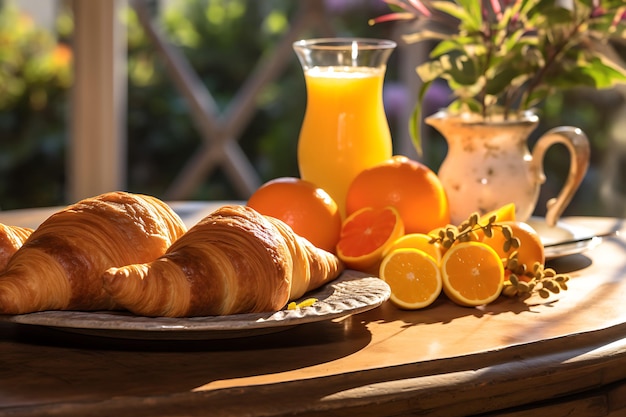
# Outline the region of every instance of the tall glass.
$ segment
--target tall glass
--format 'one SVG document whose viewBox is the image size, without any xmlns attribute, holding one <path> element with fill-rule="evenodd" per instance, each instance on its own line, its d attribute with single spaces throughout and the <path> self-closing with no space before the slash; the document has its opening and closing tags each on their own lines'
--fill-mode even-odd
<svg viewBox="0 0 626 417">
<path fill-rule="evenodd" d="M 304 71 L 307 94 L 307 104 L 298 144 L 298 164 L 301 178 L 310 181 L 328 192 L 338 205 L 341 212 L 345 217 L 345 200 L 348 187 L 358 173 L 392 157 L 392 141 L 382 99 L 382 90 L 387 61 L 396 46 L 395 41 L 358 38 L 327 38 L 298 41 L 292 44 Z"/>
</svg>

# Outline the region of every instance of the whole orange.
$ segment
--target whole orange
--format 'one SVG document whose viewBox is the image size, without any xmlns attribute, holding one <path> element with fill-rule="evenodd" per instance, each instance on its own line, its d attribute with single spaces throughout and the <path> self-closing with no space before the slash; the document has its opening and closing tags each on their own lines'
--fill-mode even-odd
<svg viewBox="0 0 626 417">
<path fill-rule="evenodd" d="M 513 236 L 518 238 L 520 242 L 519 248 L 511 248 L 507 251 L 504 250 L 504 245 L 505 239 L 501 231 L 497 228 L 494 229 L 493 236 L 490 238 L 484 237 L 483 242 L 493 248 L 501 258 L 508 258 L 514 250 L 518 252 L 518 263 L 525 264 L 528 270 L 532 271 L 534 264 L 538 262 L 543 265 L 545 262 L 545 256 L 544 247 L 541 241 L 540 234 L 528 224 L 524 222 L 514 221 L 505 221 L 497 224 L 508 225 L 511 229 Z"/>
<path fill-rule="evenodd" d="M 339 239 L 341 229 L 342 219 L 337 205 L 327 192 L 310 182 L 295 177 L 280 177 L 267 182 L 257 189 L 249 199 L 247 205 L 262 214 L 282 220 L 292 228 L 295 233 L 305 238 L 318 247 L 335 254 L 335 247 Z"/>
<path fill-rule="evenodd" d="M 364 207 L 378 207 L 392 206 L 397 209 L 404 223 L 406 233 L 427 233 L 432 230 L 450 224 L 450 214 L 447 196 L 439 179 L 435 173 L 422 163 L 410 159 L 404 156 L 397 155 L 383 163 L 362 171 L 353 181 L 349 187 L 346 199 L 346 210 L 347 216 Z"/>
</svg>

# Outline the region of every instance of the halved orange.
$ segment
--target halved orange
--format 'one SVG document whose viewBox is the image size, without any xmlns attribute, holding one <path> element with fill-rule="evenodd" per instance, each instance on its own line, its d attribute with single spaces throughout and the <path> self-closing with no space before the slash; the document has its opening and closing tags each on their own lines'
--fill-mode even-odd
<svg viewBox="0 0 626 417">
<path fill-rule="evenodd" d="M 410 248 L 401 248 L 392 251 L 385 256 L 381 264 L 379 273 L 380 278 L 387 282 L 391 289 L 390 301 L 399 308 L 415 310 L 426 307 L 433 303 L 438 297 L 442 290 L 442 280 L 439 266 L 433 258 L 422 250 Z"/>
<path fill-rule="evenodd" d="M 442 260 L 441 269 L 444 293 L 454 302 L 463 306 L 477 306 L 490 303 L 497 299 L 502 290 L 504 282 L 504 268 L 499 256 L 490 246 L 480 242 L 463 242 L 454 245 L 446 252 Z"/>
<path fill-rule="evenodd" d="M 440 262 L 442 255 L 442 250 L 440 242 L 432 242 L 431 244 L 432 237 L 426 234 L 420 233 L 409 233 L 395 240 L 391 246 L 384 252 L 383 256 L 385 256 L 395 249 L 408 248 L 418 249 L 423 251 L 434 259 L 438 263 Z"/>
<path fill-rule="evenodd" d="M 345 219 L 342 225 L 339 241 L 337 245 L 337 255 L 348 268 L 373 273 L 377 273 L 384 252 L 393 242 L 404 234 L 404 225 L 396 208 L 389 206 L 381 208 L 363 208 L 353 213 Z"/>
</svg>

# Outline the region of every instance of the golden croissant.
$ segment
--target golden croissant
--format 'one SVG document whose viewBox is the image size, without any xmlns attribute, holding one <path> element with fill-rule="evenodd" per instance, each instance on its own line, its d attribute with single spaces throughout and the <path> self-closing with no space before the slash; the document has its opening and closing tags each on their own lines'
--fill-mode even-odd
<svg viewBox="0 0 626 417">
<path fill-rule="evenodd" d="M 23 244 L 33 231 L 34 230 L 30 228 L 0 224 L 0 271 L 4 270 L 9 260 L 13 255 Z"/>
<path fill-rule="evenodd" d="M 314 246 L 307 240 L 295 234 L 291 228 L 281 221 L 260 214 L 249 207 L 233 205 L 221 207 L 203 219 L 172 245 L 163 256 L 153 262 L 108 269 L 104 275 L 104 285 L 106 290 L 119 305 L 138 315 L 180 317 L 235 314 L 240 313 L 279 311 L 290 300 L 301 297 L 304 293 L 320 286 L 338 276 L 344 267 L 336 256 Z"/>
<path fill-rule="evenodd" d="M 62 209 L 45 220 L 11 258 L 6 268 L 0 276 L 0 314 L 18 314 L 46 310 L 94 310 L 115 308 L 116 304 L 103 289 L 102 274 L 107 268 L 152 260 L 161 256 L 172 243 L 186 231 L 184 223 L 166 204 L 153 197 L 121 192 L 113 192 L 86 199 Z"/>
</svg>

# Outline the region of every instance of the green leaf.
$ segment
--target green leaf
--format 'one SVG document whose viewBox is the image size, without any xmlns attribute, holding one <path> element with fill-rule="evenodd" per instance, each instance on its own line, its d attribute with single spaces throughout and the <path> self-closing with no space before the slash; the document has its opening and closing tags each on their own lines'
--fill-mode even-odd
<svg viewBox="0 0 626 417">
<path fill-rule="evenodd" d="M 483 110 L 483 107 L 481 102 L 472 97 L 464 99 L 460 99 L 453 102 L 449 107 L 453 112 L 460 113 L 469 112 L 481 114 Z"/>
<path fill-rule="evenodd" d="M 502 19 L 498 23 L 496 28 L 500 31 L 506 31 L 510 24 L 513 19 L 517 19 L 520 13 L 520 11 L 523 6 L 524 2 L 520 1 L 515 1 L 513 5 L 504 9 Z"/>
<path fill-rule="evenodd" d="M 482 26 L 483 22 L 482 6 L 480 1 L 472 0 L 458 0 L 459 5 L 465 10 L 467 10 L 473 21 L 472 23 L 476 25 L 477 29 L 480 30 Z"/>
<path fill-rule="evenodd" d="M 433 8 L 447 14 L 460 20 L 461 28 L 468 31 L 477 31 L 481 30 L 482 20 L 480 13 L 476 17 L 473 5 L 469 5 L 465 3 L 480 3 L 473 0 L 459 0 L 460 5 L 452 1 L 432 1 L 431 4 Z"/>
<path fill-rule="evenodd" d="M 421 138 L 421 129 L 422 107 L 422 103 L 425 96 L 432 82 L 424 82 L 422 85 L 418 94 L 418 99 L 413 111 L 409 119 L 409 123 L 408 128 L 411 139 L 416 151 L 419 156 L 423 156 L 423 152 Z"/>
<path fill-rule="evenodd" d="M 458 85 L 471 85 L 476 83 L 478 79 L 482 77 L 484 74 L 481 67 L 477 61 L 465 56 L 461 55 L 455 57 L 451 57 L 451 67 L 447 72 L 449 77 Z"/>
<path fill-rule="evenodd" d="M 605 57 L 598 54 L 598 56 L 592 58 L 587 65 L 581 68 L 581 70 L 593 79 L 595 83 L 594 87 L 601 89 L 605 88 L 609 88 L 613 86 L 618 82 L 626 82 L 626 69 L 612 62 Z"/>
<path fill-rule="evenodd" d="M 417 67 L 416 71 L 422 82 L 426 83 L 431 82 L 440 77 L 449 70 L 444 66 L 445 60 L 438 60 L 436 61 L 429 61 Z"/>
<path fill-rule="evenodd" d="M 540 86 L 531 92 L 527 96 L 522 102 L 520 106 L 521 110 L 529 109 L 544 101 L 553 90 L 547 86 Z"/>
<path fill-rule="evenodd" d="M 457 39 L 450 39 L 441 41 L 440 43 L 433 48 L 430 54 L 430 57 L 435 58 L 442 55 L 449 53 L 456 52 L 463 53 L 467 51 L 467 47 L 468 49 L 474 46 L 470 43 L 474 41 L 470 39 L 459 38 Z"/>
<path fill-rule="evenodd" d="M 490 78 L 485 91 L 489 94 L 496 95 L 503 94 L 505 91 L 513 86 L 519 86 L 529 79 L 533 75 L 529 74 L 521 74 L 520 76 L 518 69 L 513 66 L 514 64 L 508 66 L 504 66 Z"/>
<path fill-rule="evenodd" d="M 422 30 L 415 33 L 403 35 L 402 38 L 407 44 L 411 44 L 429 40 L 442 41 L 450 38 L 450 35 L 444 34 L 438 32 L 427 30 Z"/>
<path fill-rule="evenodd" d="M 434 47 L 429 54 L 431 58 L 435 58 L 440 56 L 446 54 L 450 53 L 454 51 L 462 51 L 464 47 L 457 42 L 450 40 L 444 40 Z"/>
</svg>

